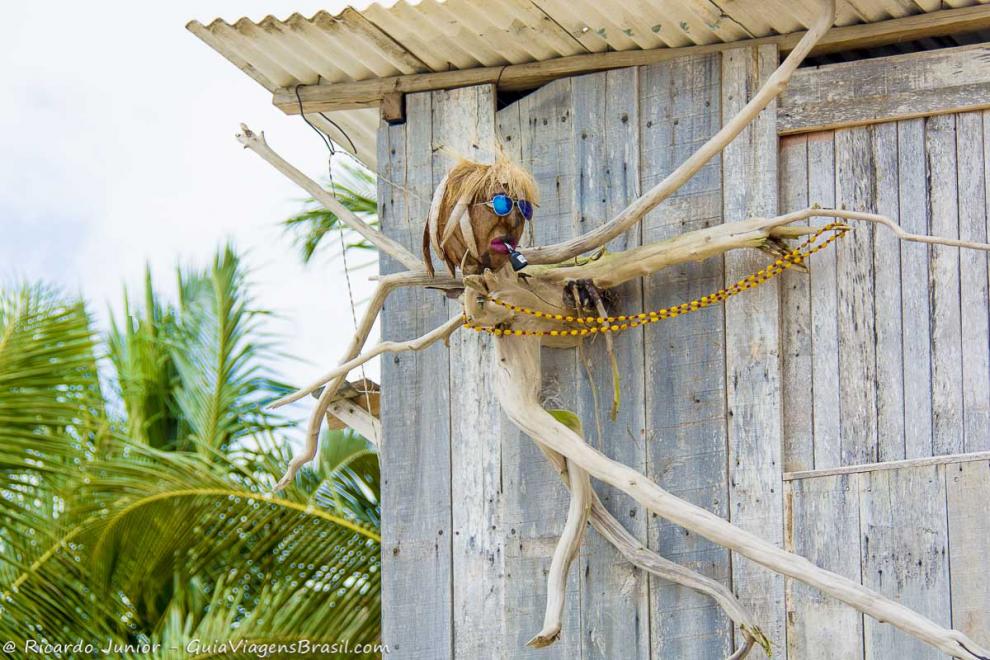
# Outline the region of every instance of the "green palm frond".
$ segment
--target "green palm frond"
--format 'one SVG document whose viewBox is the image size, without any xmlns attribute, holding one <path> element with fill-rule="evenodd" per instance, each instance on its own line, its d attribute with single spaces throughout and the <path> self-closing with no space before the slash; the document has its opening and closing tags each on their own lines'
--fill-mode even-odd
<svg viewBox="0 0 990 660">
<path fill-rule="evenodd" d="M 55 290 L 42 287 L 23 287 L 12 293 L 0 295 L 0 430 L 11 435 L 15 445 L 22 448 L 33 445 L 29 440 L 38 434 L 47 435 L 68 431 L 75 439 L 82 439 L 94 418 L 102 417 L 102 400 L 96 368 L 94 339 L 89 316 L 81 302 L 64 300 Z"/>
<path fill-rule="evenodd" d="M 179 611 L 183 626 L 196 628 L 209 613 L 198 606 L 213 596 L 207 588 L 195 603 L 189 599 L 194 585 L 222 583 L 236 598 L 236 608 L 228 614 L 236 620 L 225 632 L 244 631 L 249 623 L 260 636 L 279 634 L 373 641 L 377 635 L 380 606 L 380 539 L 376 529 L 314 505 L 301 498 L 274 497 L 266 490 L 278 474 L 252 474 L 217 455 L 161 451 L 119 440 L 125 449 L 119 455 L 90 465 L 83 486 L 67 504 L 69 512 L 83 522 L 7 586 L 2 609 L 22 621 L 57 622 L 89 635 L 99 634 L 117 639 L 153 638 L 160 629 L 178 624 L 173 620 Z M 14 635 L 6 617 L 0 617 L 0 634 Z M 53 589 L 61 594 L 62 584 L 69 584 L 68 597 L 52 598 Z M 89 621 L 81 621 L 79 610 L 89 606 Z M 34 633 L 53 633 L 45 626 Z"/>
<path fill-rule="evenodd" d="M 224 448 L 234 441 L 275 427 L 279 424 L 263 410 L 265 405 L 289 389 L 270 378 L 265 368 L 265 361 L 274 351 L 273 346 L 261 332 L 260 321 L 267 312 L 253 308 L 240 259 L 229 244 L 217 253 L 210 271 L 179 271 L 179 307 L 177 313 L 177 330 L 171 342 L 171 356 L 177 372 L 179 384 L 175 394 L 175 400 L 182 417 L 189 425 L 190 437 L 194 444 L 215 448 Z"/>
<path fill-rule="evenodd" d="M 179 304 L 162 303 L 155 291 L 149 271 L 146 275 L 143 307 L 136 307 L 125 294 L 125 317 L 119 322 L 112 320 L 107 339 L 108 351 L 115 370 L 117 390 L 125 408 L 128 432 L 132 440 L 160 449 L 223 448 L 241 438 L 280 426 L 282 422 L 264 412 L 264 403 L 285 393 L 288 388 L 269 377 L 265 366 L 275 353 L 272 345 L 261 329 L 261 320 L 268 313 L 253 307 L 241 260 L 229 244 L 216 253 L 211 268 L 178 270 Z"/>
<path fill-rule="evenodd" d="M 39 287 L 24 287 L 10 294 L 0 294 L 0 495 L 4 503 L 0 519 L 4 522 L 0 536 L 0 545 L 18 552 L 0 552 L 0 572 L 7 561 L 25 561 L 45 543 L 43 538 L 36 539 L 42 545 L 21 543 L 5 533 L 20 525 L 36 525 L 43 520 L 58 519 L 66 481 L 93 447 L 105 422 L 90 318 L 81 302 L 64 300 L 56 291 Z M 51 526 L 44 524 L 37 537 Z"/>
<path fill-rule="evenodd" d="M 21 648 L 26 640 L 53 640 L 66 633 L 78 639 L 98 639 L 119 638 L 121 622 L 131 621 L 134 617 L 129 604 L 116 592 L 98 593 L 91 588 L 91 579 L 85 561 L 85 548 L 80 539 L 87 529 L 83 526 L 65 529 L 61 537 L 44 545 L 44 550 L 29 564 L 8 564 L 12 571 L 6 571 L 0 581 L 0 637 L 14 642 Z"/>
<path fill-rule="evenodd" d="M 316 460 L 303 468 L 286 492 L 315 505 L 363 525 L 368 525 L 377 529 L 380 524 L 380 481 L 378 451 L 364 438 L 350 429 L 325 431 L 320 442 L 320 449 Z M 236 453 L 236 461 L 256 473 L 277 475 L 292 458 L 292 450 L 288 444 L 267 434 L 255 438 L 257 446 L 239 448 Z"/>
<path fill-rule="evenodd" d="M 380 523 L 380 489 L 379 458 L 376 450 L 367 440 L 349 429 L 337 431 L 327 431 L 320 445 L 320 452 L 313 470 L 315 476 L 319 481 L 319 486 L 313 490 L 309 499 L 323 507 L 331 509 L 377 527 Z"/>
<path fill-rule="evenodd" d="M 259 412 L 263 403 L 287 389 L 269 378 L 264 365 L 272 352 L 260 325 L 264 313 L 253 308 L 242 264 L 230 247 L 220 250 L 209 270 L 180 272 L 178 305 L 163 304 L 146 276 L 143 305 L 125 299 L 125 318 L 113 323 L 106 342 L 118 404 L 109 422 L 96 361 L 101 350 L 84 305 L 37 286 L 0 296 L 0 578 L 0 640 L 79 638 L 131 642 L 216 638 L 276 642 L 298 639 L 373 642 L 379 636 L 380 602 L 379 480 L 377 455 L 363 439 L 349 432 L 337 432 L 325 442 L 318 464 L 279 498 L 269 494 L 289 457 L 289 443 L 281 436 L 282 422 Z"/>
<path fill-rule="evenodd" d="M 171 579 L 177 570 L 211 581 L 224 576 L 229 587 L 237 586 L 253 606 L 267 584 L 315 598 L 328 608 L 344 603 L 367 607 L 377 603 L 379 574 L 379 538 L 376 530 L 302 501 L 277 497 L 246 484 L 242 473 L 231 465 L 196 455 L 179 455 L 134 447 L 124 470 L 114 464 L 97 467 L 92 486 L 115 505 L 92 529 L 91 561 L 97 583 L 123 593 L 143 621 L 159 621 L 169 600 Z M 333 628 L 335 621 L 322 609 L 322 625 Z M 321 617 L 320 610 L 309 614 Z"/>
<path fill-rule="evenodd" d="M 111 326 L 107 338 L 107 348 L 116 376 L 118 395 L 125 408 L 128 434 L 131 439 L 156 448 L 174 449 L 187 430 L 182 417 L 178 414 L 175 396 L 179 381 L 170 346 L 177 333 L 177 320 L 173 309 L 159 301 L 154 289 L 150 269 L 145 273 L 144 309 L 134 309 L 125 291 L 124 302 L 124 316 L 119 324 L 111 315 Z"/>
<path fill-rule="evenodd" d="M 354 644 L 374 643 L 379 638 L 374 609 L 355 609 L 351 620 L 343 629 L 326 630 L 317 611 L 310 616 L 301 616 L 300 608 L 313 609 L 310 605 L 301 602 L 295 594 L 265 585 L 260 599 L 266 607 L 253 607 L 244 614 L 245 594 L 222 579 L 214 585 L 196 585 L 188 581 L 182 582 L 184 598 L 195 602 L 169 613 L 154 636 L 163 646 L 187 649 L 190 657 L 202 660 L 209 658 L 257 658 L 259 653 L 251 647 L 286 647 L 301 640 L 327 646 L 349 640 Z M 291 657 L 299 655 L 299 651 L 275 653 L 270 657 Z M 185 614 L 190 610 L 206 612 L 202 617 L 193 619 Z M 223 640 L 228 645 L 222 648 L 202 643 Z M 380 654 L 347 654 L 347 657 L 380 657 Z M 204 595 L 211 599 L 205 607 L 201 606 Z M 316 657 L 326 657 L 332 654 L 316 652 Z M 344 657 L 342 652 L 331 657 Z"/>
<path fill-rule="evenodd" d="M 374 246 L 341 224 L 337 215 L 321 206 L 314 199 L 306 199 L 304 210 L 282 222 L 284 229 L 293 236 L 293 240 L 299 249 L 302 261 L 308 263 L 330 233 L 334 234 L 328 238 L 336 239 L 335 234 L 342 228 L 344 233 L 345 249 L 374 250 Z M 377 226 L 377 194 L 375 177 L 369 170 L 354 164 L 346 163 L 341 166 L 342 175 L 339 181 L 335 180 L 329 188 L 345 207 L 373 226 Z"/>
<path fill-rule="evenodd" d="M 68 625 L 95 637 L 108 633 L 107 616 L 113 608 L 110 602 L 97 601 L 85 587 L 84 572 L 77 559 L 79 529 L 74 526 L 65 504 L 74 492 L 80 470 L 100 447 L 107 429 L 97 369 L 94 338 L 90 318 L 81 302 L 67 299 L 56 290 L 39 286 L 26 286 L 0 295 L 0 501 L 0 637 L 16 641 L 37 634 L 36 623 L 45 620 L 54 630 Z M 32 577 L 40 587 L 30 600 L 19 599 L 19 594 Z"/>
</svg>

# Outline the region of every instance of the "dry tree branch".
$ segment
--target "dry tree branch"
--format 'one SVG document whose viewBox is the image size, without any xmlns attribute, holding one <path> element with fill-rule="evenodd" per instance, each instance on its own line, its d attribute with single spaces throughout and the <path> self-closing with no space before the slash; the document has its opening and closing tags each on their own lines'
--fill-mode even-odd
<svg viewBox="0 0 990 660">
<path fill-rule="evenodd" d="M 676 563 L 643 546 L 606 508 L 592 489 L 591 499 L 590 522 L 599 534 L 612 545 L 633 565 L 660 578 L 687 587 L 712 598 L 741 630 L 747 641 L 729 660 L 744 658 L 755 641 L 768 650 L 770 642 L 729 589 L 719 582 Z M 573 464 L 569 464 L 563 456 L 537 440 L 537 445 L 567 486 L 571 487 L 571 475 L 587 478 L 589 474 Z"/>
<path fill-rule="evenodd" d="M 275 486 L 274 490 L 279 491 L 291 482 L 299 468 L 315 458 L 320 428 L 324 417 L 347 374 L 353 369 L 381 354 L 421 350 L 442 339 L 446 339 L 463 324 L 462 317 L 455 317 L 424 335 L 412 340 L 400 342 L 388 341 L 380 343 L 367 352 L 341 365 L 328 374 L 331 380 L 321 394 L 311 413 L 307 427 L 306 448 L 291 460 L 286 473 Z"/>
<path fill-rule="evenodd" d="M 696 261 L 719 255 L 729 250 L 748 247 L 757 248 L 764 244 L 769 237 L 776 235 L 777 231 L 768 228 L 778 224 L 778 219 L 753 218 L 709 227 L 680 234 L 667 239 L 633 248 L 622 252 L 606 253 L 596 259 L 578 265 L 560 266 L 531 266 L 523 272 L 537 279 L 560 283 L 576 280 L 589 280 L 599 289 L 609 289 L 636 278 L 649 276 L 668 267 L 690 261 Z"/>
<path fill-rule="evenodd" d="M 363 346 L 378 314 L 382 308 L 389 293 L 397 288 L 428 284 L 442 287 L 458 285 L 460 281 L 454 278 L 438 276 L 431 276 L 424 272 L 413 272 L 407 271 L 380 277 L 368 307 L 362 318 L 361 323 L 342 363 L 357 357 L 360 350 Z M 340 366 L 302 388 L 269 404 L 269 409 L 275 409 L 299 400 L 319 389 L 332 379 L 340 375 Z M 363 360 L 346 371 L 349 371 L 368 360 Z"/>
<path fill-rule="evenodd" d="M 445 340 L 455 331 L 463 325 L 463 318 L 459 316 L 451 319 L 427 333 L 415 339 L 404 341 L 382 341 L 367 351 L 341 364 L 322 376 L 315 383 L 304 388 L 283 399 L 287 402 L 294 401 L 316 391 L 332 379 L 345 376 L 351 371 L 384 353 L 397 353 L 411 351 L 418 351 L 428 347 L 440 340 Z"/>
<path fill-rule="evenodd" d="M 739 528 L 707 510 L 675 497 L 632 468 L 611 459 L 587 444 L 582 438 L 543 409 L 538 400 L 538 389 L 541 378 L 539 339 L 534 337 L 497 338 L 496 389 L 503 409 L 516 426 L 536 440 L 564 456 L 568 461 L 627 494 L 649 510 L 686 529 L 702 536 L 778 573 L 796 579 L 848 604 L 879 621 L 890 623 L 910 635 L 950 655 L 968 660 L 990 660 L 990 653 L 961 632 L 945 628 L 916 612 L 854 581 L 818 567 L 803 557 L 786 551 L 752 533 Z"/>
<path fill-rule="evenodd" d="M 766 218 L 753 218 L 714 226 L 681 234 L 666 240 L 615 253 L 607 253 L 598 259 L 577 266 L 539 266 L 525 271 L 534 277 L 559 283 L 587 279 L 600 288 L 611 288 L 638 277 L 645 277 L 671 266 L 690 261 L 697 261 L 719 255 L 732 249 L 761 247 L 769 238 L 794 238 L 817 231 L 817 227 L 787 227 L 783 225 L 814 217 L 827 217 L 878 224 L 890 229 L 900 240 L 934 245 L 990 251 L 990 244 L 906 232 L 891 218 L 883 215 L 839 209 L 810 207 L 783 215 Z"/>
<path fill-rule="evenodd" d="M 550 645 L 559 637 L 565 599 L 567 575 L 573 560 L 579 551 L 590 513 L 594 493 L 592 489 L 589 474 L 576 466 L 570 465 L 567 469 L 569 477 L 566 481 L 571 491 L 571 495 L 564 529 L 554 551 L 548 576 L 548 591 L 544 623 L 541 631 L 527 643 L 530 647 L 538 648 Z"/>
<path fill-rule="evenodd" d="M 450 278 L 434 277 L 422 271 L 407 271 L 384 276 L 379 279 L 375 291 L 369 304 L 363 315 L 356 332 L 346 352 L 342 362 L 350 360 L 359 355 L 389 294 L 397 288 L 420 285 L 428 283 L 440 286 L 455 284 L 459 282 Z M 286 472 L 276 485 L 274 491 L 284 489 L 292 480 L 299 468 L 315 458 L 318 448 L 319 431 L 324 416 L 345 378 L 346 374 L 334 378 L 323 391 L 310 417 L 307 429 L 306 444 L 303 450 L 291 460 Z M 305 396 L 309 391 L 291 395 L 273 403 L 271 407 L 276 407 Z"/>
<path fill-rule="evenodd" d="M 792 74 L 822 36 L 828 32 L 835 19 L 835 0 L 826 0 L 824 11 L 809 31 L 804 34 L 796 46 L 748 103 L 702 146 L 658 184 L 635 200 L 614 218 L 596 229 L 562 243 L 521 250 L 531 264 L 548 264 L 559 263 L 605 245 L 637 223 L 649 212 L 681 187 L 712 158 L 719 153 L 765 108 L 780 94 L 787 85 Z"/>
<path fill-rule="evenodd" d="M 255 133 L 245 125 L 241 123 L 241 133 L 236 134 L 237 139 L 248 149 L 254 152 L 288 178 L 298 185 L 339 218 L 346 225 L 385 253 L 391 256 L 412 271 L 420 271 L 424 269 L 422 262 L 399 243 L 370 226 L 341 204 L 332 194 L 281 157 L 267 144 L 263 133 Z"/>
<path fill-rule="evenodd" d="M 884 215 L 838 209 L 830 209 L 815 207 L 811 207 L 772 218 L 768 222 L 767 227 L 772 230 L 782 225 L 814 217 L 830 217 L 851 220 L 856 220 L 884 225 L 890 229 L 900 240 L 936 245 L 990 251 L 990 243 L 983 243 L 905 232 L 893 219 Z"/>
</svg>

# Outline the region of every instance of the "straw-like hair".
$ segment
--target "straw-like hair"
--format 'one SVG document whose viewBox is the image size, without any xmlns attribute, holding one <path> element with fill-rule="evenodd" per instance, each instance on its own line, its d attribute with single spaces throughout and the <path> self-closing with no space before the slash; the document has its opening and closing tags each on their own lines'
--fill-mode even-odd
<svg viewBox="0 0 990 660">
<path fill-rule="evenodd" d="M 443 260 L 452 276 L 458 264 L 452 253 L 463 249 L 473 252 L 476 248 L 470 221 L 469 207 L 473 204 L 486 201 L 498 193 L 504 193 L 514 198 L 538 202 L 538 191 L 535 181 L 529 172 L 505 156 L 500 149 L 493 164 L 484 164 L 464 159 L 460 161 L 450 169 L 435 191 L 423 238 L 423 256 L 425 265 L 430 274 L 434 272 L 430 251 L 430 247 Z"/>
</svg>

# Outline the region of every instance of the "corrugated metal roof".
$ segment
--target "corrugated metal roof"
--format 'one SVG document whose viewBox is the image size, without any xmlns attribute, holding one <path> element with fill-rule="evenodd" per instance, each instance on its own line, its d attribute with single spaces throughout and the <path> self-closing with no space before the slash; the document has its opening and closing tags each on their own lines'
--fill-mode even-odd
<svg viewBox="0 0 990 660">
<path fill-rule="evenodd" d="M 349 7 L 335 16 L 322 11 L 308 19 L 296 13 L 283 20 L 269 16 L 256 23 L 243 17 L 232 24 L 219 19 L 205 25 L 193 20 L 187 28 L 270 91 L 323 82 L 357 81 L 406 74 L 532 62 L 585 53 L 690 46 L 790 33 L 807 28 L 819 12 L 818 0 L 483 0 L 424 0 L 415 4 L 403 0 L 390 4 L 374 4 L 360 11 Z M 878 21 L 942 9 L 985 3 L 990 0 L 839 0 L 837 26 Z M 327 116 L 342 127 L 355 145 L 358 158 L 374 168 L 378 114 L 376 108 L 329 112 Z M 306 115 L 341 145 L 347 144 L 335 127 L 320 115 Z"/>
</svg>

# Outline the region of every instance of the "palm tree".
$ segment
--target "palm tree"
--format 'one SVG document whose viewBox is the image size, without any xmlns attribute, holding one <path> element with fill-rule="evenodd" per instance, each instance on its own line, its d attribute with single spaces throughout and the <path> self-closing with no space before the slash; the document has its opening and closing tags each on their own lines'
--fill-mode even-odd
<svg viewBox="0 0 990 660">
<path fill-rule="evenodd" d="M 29 639 L 58 643 L 80 639 L 97 645 L 161 643 L 161 649 L 145 653 L 124 649 L 114 655 L 174 656 L 192 640 L 239 642 L 242 655 L 261 644 L 284 644 L 296 641 L 368 643 L 378 640 L 380 612 L 379 486 L 377 457 L 362 438 L 343 432 L 326 442 L 319 461 L 278 498 L 269 493 L 289 458 L 284 437 L 287 421 L 262 412 L 263 404 L 287 390 L 264 369 L 274 350 L 259 325 L 265 313 L 253 307 L 242 264 L 230 246 L 219 250 L 210 269 L 178 271 L 178 304 L 163 303 L 147 276 L 140 306 L 125 299 L 125 317 L 114 321 L 105 340 L 97 336 L 85 305 L 50 288 L 26 285 L 0 295 L 0 606 L 0 640 L 13 640 L 21 650 Z M 86 655 L 78 650 L 54 649 L 57 656 Z"/>
<path fill-rule="evenodd" d="M 360 236 L 343 226 L 335 214 L 321 206 L 313 199 L 304 199 L 304 209 L 283 222 L 283 227 L 292 237 L 299 250 L 303 263 L 309 263 L 320 246 L 327 247 L 323 239 L 333 238 L 332 233 L 343 232 L 344 249 L 374 252 L 376 248 Z M 327 188 L 336 195 L 342 205 L 372 226 L 377 226 L 377 202 L 376 179 L 373 173 L 355 161 L 342 161 L 337 179 L 333 180 Z M 333 249 L 338 253 L 341 246 L 335 245 Z"/>
</svg>

